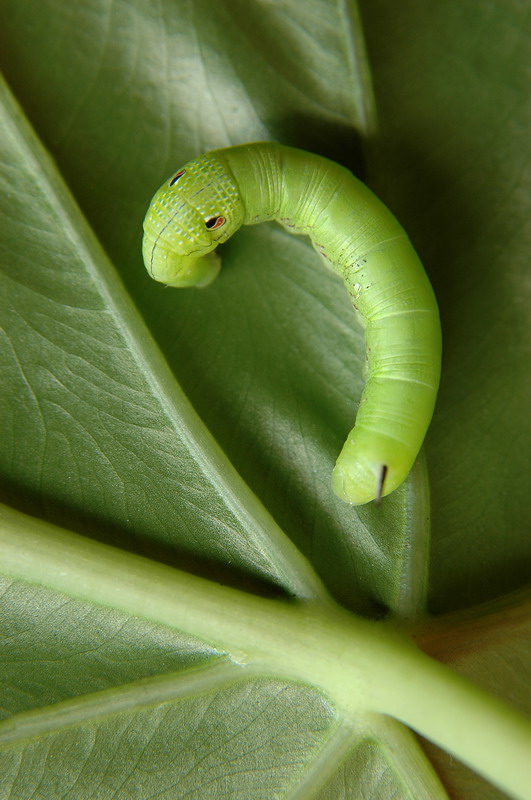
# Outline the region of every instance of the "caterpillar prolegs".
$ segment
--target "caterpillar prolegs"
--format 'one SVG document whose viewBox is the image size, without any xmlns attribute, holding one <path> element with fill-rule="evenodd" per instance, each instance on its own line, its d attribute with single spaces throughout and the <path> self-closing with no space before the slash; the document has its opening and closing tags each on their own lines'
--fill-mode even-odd
<svg viewBox="0 0 531 800">
<path fill-rule="evenodd" d="M 273 143 L 253 143 L 210 152 L 181 167 L 155 194 L 144 220 L 143 256 L 147 270 L 154 279 L 174 287 L 205 286 L 216 277 L 221 262 L 213 250 L 242 226 L 276 219 L 294 233 L 308 235 L 315 249 L 342 277 L 353 304 L 364 325 L 368 371 L 356 421 L 337 460 L 332 477 L 333 490 L 343 501 L 361 505 L 391 493 L 405 480 L 414 463 L 431 420 L 439 382 L 441 354 L 441 334 L 438 310 L 433 291 L 418 257 L 402 227 L 380 200 L 345 168 L 325 158 L 301 150 Z"/>
</svg>

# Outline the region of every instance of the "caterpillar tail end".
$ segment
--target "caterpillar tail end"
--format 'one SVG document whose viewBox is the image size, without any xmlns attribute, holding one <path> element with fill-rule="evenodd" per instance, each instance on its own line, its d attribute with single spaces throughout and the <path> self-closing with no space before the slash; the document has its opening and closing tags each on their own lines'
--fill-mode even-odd
<svg viewBox="0 0 531 800">
<path fill-rule="evenodd" d="M 199 257 L 180 255 L 160 245 L 156 246 L 151 237 L 144 235 L 143 244 L 143 257 L 146 270 L 153 279 L 170 287 L 182 288 L 193 287 L 203 288 L 209 285 L 217 276 L 221 267 L 221 260 L 215 251 Z"/>
<path fill-rule="evenodd" d="M 382 498 L 398 488 L 406 478 L 411 467 L 413 458 L 405 452 L 394 458 L 385 437 L 372 432 L 372 439 L 367 439 L 365 433 L 353 430 L 338 458 L 332 474 L 332 490 L 343 501 L 353 505 L 361 505 L 371 502 L 380 503 Z"/>
<path fill-rule="evenodd" d="M 383 497 L 387 493 L 385 483 L 385 475 L 388 468 L 384 465 L 375 465 L 375 469 L 359 463 L 346 466 L 338 461 L 332 473 L 332 488 L 337 497 L 343 501 L 352 505 L 362 505 L 374 501 L 377 506 Z"/>
</svg>

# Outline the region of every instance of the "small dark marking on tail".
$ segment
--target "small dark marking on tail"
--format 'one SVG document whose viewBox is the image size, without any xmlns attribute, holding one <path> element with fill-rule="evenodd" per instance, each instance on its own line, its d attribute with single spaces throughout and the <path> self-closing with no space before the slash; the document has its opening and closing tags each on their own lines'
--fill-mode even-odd
<svg viewBox="0 0 531 800">
<path fill-rule="evenodd" d="M 381 502 L 383 492 L 384 484 L 388 469 L 387 465 L 382 465 L 382 466 L 377 488 L 377 490 L 375 499 L 375 503 L 378 504 Z"/>
</svg>

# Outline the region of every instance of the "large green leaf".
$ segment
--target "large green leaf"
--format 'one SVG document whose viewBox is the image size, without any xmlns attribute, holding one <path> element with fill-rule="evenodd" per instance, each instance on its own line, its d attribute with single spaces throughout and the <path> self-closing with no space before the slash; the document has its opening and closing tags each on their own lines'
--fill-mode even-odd
<svg viewBox="0 0 531 800">
<path fill-rule="evenodd" d="M 1 321 L 1 499 L 30 517 L 4 510 L 5 584 L 2 613 L 3 798 L 184 797 L 446 797 L 425 756 L 404 726 L 367 712 L 394 714 L 512 792 L 521 790 L 494 767 L 472 706 L 464 726 L 482 754 L 423 723 L 412 692 L 397 677 L 396 697 L 361 702 L 366 674 L 380 674 L 369 654 L 362 661 L 355 713 L 330 676 L 305 672 L 295 626 L 281 616 L 270 647 L 249 621 L 234 640 L 225 629 L 233 595 L 209 596 L 218 583 L 240 587 L 234 603 L 251 621 L 256 595 L 297 597 L 301 630 L 310 628 L 316 666 L 322 649 L 339 647 L 342 628 L 334 628 L 335 608 L 322 584 L 350 610 L 376 618 L 387 608 L 393 620 L 412 624 L 422 647 L 526 710 L 531 703 L 523 673 L 530 668 L 523 627 L 509 622 L 528 618 L 524 596 L 501 597 L 529 580 L 530 469 L 529 204 L 526 4 L 361 2 L 363 29 L 353 4 L 323 0 L 210 4 L 179 0 L 76 3 L 46 0 L 32 6 L 4 0 L 0 19 L 1 55 L 8 86 L 2 90 Z M 140 261 L 141 222 L 152 193 L 171 170 L 208 148 L 270 138 L 333 157 L 365 178 L 399 216 L 422 256 L 439 298 L 444 332 L 443 381 L 425 450 L 407 483 L 378 507 L 349 508 L 330 493 L 329 476 L 363 387 L 364 341 L 340 281 L 323 267 L 307 243 L 272 225 L 243 230 L 221 250 L 225 268 L 207 290 L 166 290 L 150 281 Z M 496 790 L 429 752 L 455 797 L 500 797 Z M 425 622 L 425 610 L 462 610 L 445 624 Z M 179 609 L 163 612 L 173 593 L 162 565 L 172 566 Z M 379 629 L 392 665 L 398 651 L 385 625 Z M 329 612 L 331 636 L 304 604 Z M 497 630 L 478 651 L 478 630 Z M 156 603 L 142 574 L 160 585 Z M 364 653 L 363 627 L 351 629 Z M 421 677 L 432 669 L 419 651 Z M 284 602 L 270 598 L 272 620 Z M 509 729 L 506 748 L 518 751 Z M 490 599 L 495 607 L 468 608 Z"/>
</svg>

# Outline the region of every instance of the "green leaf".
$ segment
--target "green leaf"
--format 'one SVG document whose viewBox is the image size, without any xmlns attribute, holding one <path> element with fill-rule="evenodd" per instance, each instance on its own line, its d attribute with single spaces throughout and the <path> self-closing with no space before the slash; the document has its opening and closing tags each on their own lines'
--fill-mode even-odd
<svg viewBox="0 0 531 800">
<path fill-rule="evenodd" d="M 213 4 L 180 1 L 74 4 L 44 0 L 30 9 L 9 0 L 2 5 L 0 54 L 9 88 L 2 89 L 1 194 L 0 470 L 3 502 L 32 516 L 6 514 L 1 646 L 4 798 L 209 797 L 445 797 L 428 761 L 407 729 L 372 711 L 394 714 L 482 772 L 494 759 L 486 744 L 474 758 L 467 743 L 451 742 L 419 721 L 415 699 L 401 686 L 409 705 L 398 714 L 394 694 L 353 714 L 331 677 L 305 674 L 298 652 L 299 624 L 314 631 L 304 657 L 319 664 L 321 648 L 340 646 L 335 607 L 323 584 L 342 605 L 360 614 L 408 622 L 423 647 L 444 662 L 459 640 L 461 652 L 476 652 L 477 632 L 495 618 L 498 638 L 455 666 L 485 688 L 529 710 L 528 688 L 519 679 L 530 663 L 522 628 L 505 622 L 528 611 L 521 595 L 498 601 L 510 614 L 469 607 L 517 588 L 529 579 L 529 282 L 527 277 L 529 208 L 526 4 L 400 4 L 361 2 L 363 30 L 354 5 L 327 1 Z M 340 280 L 324 269 L 308 244 L 273 225 L 246 229 L 222 249 L 222 275 L 204 291 L 163 290 L 145 275 L 140 248 L 142 218 L 152 193 L 171 171 L 205 149 L 270 138 L 334 157 L 366 179 L 401 219 L 421 255 L 439 298 L 444 330 L 444 379 L 425 451 L 406 485 L 380 505 L 352 509 L 334 498 L 328 484 L 333 463 L 352 421 L 363 384 L 364 345 Z M 243 625 L 236 642 L 225 632 L 225 596 L 204 619 L 212 585 L 239 586 L 237 606 L 245 620 L 257 597 L 297 597 L 294 629 L 282 615 L 269 647 Z M 430 753 L 454 797 L 483 798 L 493 789 Z M 177 567 L 168 579 L 190 616 L 158 615 L 143 574 L 163 583 L 157 602 L 162 609 L 173 593 L 153 566 Z M 443 630 L 423 617 L 428 607 L 439 612 L 462 608 Z M 398 653 L 386 626 L 377 628 L 392 665 Z M 65 561 L 53 545 L 56 529 L 64 529 L 70 555 Z M 132 552 L 146 557 L 130 582 L 125 581 Z M 490 778 L 522 797 L 518 784 L 504 783 L 503 768 Z M 466 731 L 482 728 L 471 706 Z M 460 639 L 462 614 L 476 620 Z M 97 589 L 107 552 L 103 543 L 115 546 Z M 270 599 L 272 620 L 286 601 Z M 33 550 L 22 543 L 36 524 Z M 419 652 L 421 677 L 432 669 Z M 98 541 L 89 559 L 82 542 Z M 324 613 L 336 638 L 327 639 Z M 439 692 L 452 682 L 445 670 Z M 380 674 L 368 655 L 366 670 Z"/>
</svg>

